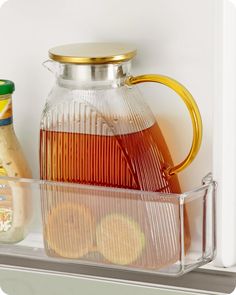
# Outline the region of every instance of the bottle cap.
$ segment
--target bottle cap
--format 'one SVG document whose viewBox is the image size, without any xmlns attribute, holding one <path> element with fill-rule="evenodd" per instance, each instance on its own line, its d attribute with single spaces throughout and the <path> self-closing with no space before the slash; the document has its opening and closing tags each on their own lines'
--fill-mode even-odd
<svg viewBox="0 0 236 295">
<path fill-rule="evenodd" d="M 8 80 L 1 80 L 0 78 L 0 95 L 4 95 L 13 93 L 15 89 L 15 86 L 13 82 Z"/>
</svg>

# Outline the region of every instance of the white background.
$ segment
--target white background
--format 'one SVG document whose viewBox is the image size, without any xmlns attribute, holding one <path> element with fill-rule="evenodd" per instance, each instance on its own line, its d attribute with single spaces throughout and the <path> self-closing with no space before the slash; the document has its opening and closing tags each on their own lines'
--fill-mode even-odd
<svg viewBox="0 0 236 295">
<path fill-rule="evenodd" d="M 138 55 L 133 64 L 133 74 L 159 73 L 171 76 L 184 84 L 192 93 L 198 104 L 202 115 L 204 128 L 203 144 L 200 152 L 193 164 L 180 175 L 183 191 L 192 188 L 199 184 L 201 179 L 207 172 L 212 170 L 213 130 L 215 135 L 214 142 L 215 157 L 214 162 L 216 179 L 219 183 L 217 220 L 218 236 L 218 264 L 230 267 L 236 260 L 235 247 L 236 243 L 235 227 L 236 221 L 236 187 L 235 180 L 236 158 L 235 154 L 236 138 L 231 128 L 235 124 L 236 94 L 235 83 L 236 69 L 235 12 L 232 7 L 233 0 L 149 0 L 143 1 L 129 0 L 9 0 L 0 10 L 0 79 L 12 79 L 16 84 L 16 91 L 14 95 L 14 114 L 15 128 L 36 177 L 38 177 L 38 138 L 40 115 L 47 95 L 53 83 L 53 78 L 41 65 L 46 58 L 49 47 L 66 43 L 102 41 L 118 41 L 135 43 L 138 49 Z M 175 162 L 181 161 L 186 154 L 191 142 L 191 124 L 182 102 L 168 90 L 156 85 L 146 85 L 141 87 L 147 100 L 155 112 L 173 156 Z M 225 3 L 217 13 L 225 18 L 224 29 L 220 32 L 222 28 L 215 23 L 215 3 Z M 213 109 L 218 111 L 214 113 L 214 125 L 213 122 Z"/>
<path fill-rule="evenodd" d="M 85 0 L 8 0 L 0 10 L 0 78 L 12 79 L 16 85 L 16 91 L 14 95 L 14 119 L 16 132 L 22 144 L 35 176 L 38 177 L 38 136 L 40 116 L 47 95 L 53 83 L 52 75 L 44 69 L 41 64 L 47 57 L 48 48 L 61 44 L 77 42 L 110 41 L 134 42 L 138 50 L 138 55 L 133 64 L 133 74 L 159 73 L 171 76 L 185 85 L 194 96 L 198 104 L 202 115 L 204 128 L 203 146 L 195 162 L 180 175 L 183 190 L 192 188 L 198 185 L 205 174 L 212 170 L 212 115 L 214 88 L 214 0 L 148 0 L 144 1 L 130 0 Z M 146 85 L 141 87 L 148 103 L 152 105 L 171 151 L 175 163 L 181 161 L 186 155 L 190 146 L 192 134 L 190 119 L 180 99 L 162 86 L 158 85 Z"/>
<path fill-rule="evenodd" d="M 16 85 L 16 91 L 14 95 L 14 122 L 16 131 L 36 177 L 38 177 L 38 147 L 40 116 L 48 93 L 53 83 L 53 76 L 42 67 L 42 62 L 48 58 L 47 53 L 49 48 L 63 43 L 112 41 L 131 42 L 137 46 L 138 54 L 133 64 L 133 74 L 158 73 L 171 76 L 185 85 L 195 97 L 202 115 L 204 131 L 202 148 L 194 163 L 179 175 L 183 190 L 191 189 L 199 184 L 203 176 L 213 169 L 212 151 L 214 131 L 214 172 L 219 185 L 217 220 L 218 236 L 218 265 L 231 266 L 236 260 L 236 236 L 234 228 L 236 221 L 236 186 L 235 182 L 236 168 L 236 158 L 235 154 L 236 138 L 231 128 L 235 123 L 234 111 L 236 107 L 235 98 L 236 55 L 235 26 L 236 15 L 230 0 L 119 0 L 8 0 L 0 10 L 0 79 L 12 79 Z M 192 133 L 190 120 L 182 101 L 168 90 L 159 85 L 143 85 L 142 90 L 147 101 L 152 107 L 170 148 L 175 163 L 183 159 L 186 155 L 190 146 Z M 224 29 L 215 22 L 216 3 L 221 3 L 218 14 L 225 17 Z"/>
</svg>

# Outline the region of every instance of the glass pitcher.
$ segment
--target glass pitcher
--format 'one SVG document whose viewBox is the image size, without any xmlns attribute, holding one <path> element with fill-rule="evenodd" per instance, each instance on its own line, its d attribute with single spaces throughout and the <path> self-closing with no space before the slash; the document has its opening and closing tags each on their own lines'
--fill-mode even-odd
<svg viewBox="0 0 236 295">
<path fill-rule="evenodd" d="M 42 115 L 40 137 L 40 169 L 41 179 L 70 182 L 76 182 L 84 184 L 153 191 L 167 193 L 173 192 L 180 193 L 180 188 L 176 174 L 187 167 L 194 159 L 200 147 L 202 135 L 202 123 L 198 108 L 193 98 L 186 88 L 171 78 L 159 75 L 145 75 L 133 77 L 130 73 L 131 61 L 136 54 L 136 49 L 126 44 L 102 43 L 85 43 L 79 44 L 66 45 L 53 48 L 49 51 L 50 59 L 44 64 L 56 75 L 56 82 L 48 98 Z M 174 90 L 184 101 L 188 109 L 192 120 L 193 130 L 193 142 L 189 153 L 184 161 L 174 166 L 170 153 L 162 133 L 155 118 L 136 85 L 144 82 L 156 82 L 167 86 Z"/>
<path fill-rule="evenodd" d="M 202 135 L 202 124 L 198 108 L 193 98 L 186 88 L 173 79 L 159 75 L 146 75 L 134 77 L 130 75 L 131 61 L 137 51 L 131 46 L 120 44 L 98 44 L 90 43 L 59 46 L 48 51 L 51 59 L 44 64 L 56 75 L 56 82 L 49 96 L 42 114 L 40 136 L 40 169 L 41 179 L 101 186 L 167 193 L 180 193 L 180 187 L 176 174 L 188 166 L 196 156 L 200 146 Z M 103 204 L 104 216 L 98 213 L 98 209 L 101 205 L 101 199 L 95 198 L 89 205 L 80 203 L 79 199 L 69 191 L 65 191 L 62 187 L 42 193 L 42 205 L 45 248 L 48 255 L 76 259 L 85 258 L 91 251 L 96 252 L 96 247 L 90 247 L 96 236 L 94 229 L 107 216 L 121 216 L 125 223 L 135 220 L 146 235 L 147 246 L 140 245 L 139 255 L 131 261 L 124 260 L 125 251 L 121 251 L 121 240 L 116 236 L 105 246 L 117 255 L 108 262 L 118 264 L 126 263 L 131 264 L 135 263 L 140 267 L 160 268 L 176 261 L 180 252 L 178 247 L 180 238 L 178 230 L 179 212 L 175 202 L 170 200 L 168 204 L 142 202 L 138 211 L 122 209 L 112 198 Z M 174 166 L 170 153 L 162 133 L 151 110 L 145 102 L 136 85 L 143 82 L 154 82 L 166 85 L 172 89 L 183 99 L 191 116 L 193 128 L 193 142 L 189 153 L 184 161 Z M 184 238 L 185 252 L 189 249 L 191 241 L 189 230 L 188 217 L 184 208 Z M 108 261 L 98 253 L 95 260 L 104 263 Z M 145 216 L 149 223 L 149 232 L 139 220 L 145 221 Z M 93 223 L 89 217 L 88 211 L 96 218 Z M 126 225 L 123 230 L 120 226 L 117 232 L 127 232 Z M 118 223 L 111 217 L 110 224 Z M 165 249 L 161 256 L 159 249 Z M 159 212 L 158 217 L 153 212 Z"/>
</svg>

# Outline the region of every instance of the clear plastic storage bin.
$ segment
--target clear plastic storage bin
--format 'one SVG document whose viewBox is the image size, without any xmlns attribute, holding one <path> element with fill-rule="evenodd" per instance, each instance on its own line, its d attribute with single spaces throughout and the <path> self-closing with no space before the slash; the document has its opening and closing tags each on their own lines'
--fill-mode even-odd
<svg viewBox="0 0 236 295">
<path fill-rule="evenodd" d="M 0 243 L 0 264 L 6 263 L 1 261 L 1 257 L 21 257 L 44 261 L 61 263 L 61 268 L 63 272 L 63 265 L 70 264 L 90 265 L 107 268 L 112 268 L 171 276 L 178 276 L 209 262 L 213 259 L 215 251 L 215 191 L 216 185 L 209 175 L 203 181 L 203 185 L 196 189 L 186 193 L 178 194 L 168 194 L 109 188 L 64 183 L 2 177 L 0 187 L 0 207 L 6 191 L 10 189 L 15 199 L 23 193 L 26 198 L 31 198 L 32 208 L 31 223 L 25 222 L 27 233 L 25 239 L 15 244 Z"/>
</svg>

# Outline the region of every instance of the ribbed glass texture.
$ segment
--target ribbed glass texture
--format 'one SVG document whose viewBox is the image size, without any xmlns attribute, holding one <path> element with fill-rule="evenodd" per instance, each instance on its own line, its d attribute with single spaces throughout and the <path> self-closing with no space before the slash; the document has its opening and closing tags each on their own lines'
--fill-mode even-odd
<svg viewBox="0 0 236 295">
<path fill-rule="evenodd" d="M 143 100 L 137 88 L 129 88 L 125 86 L 116 88 L 89 90 L 84 90 L 63 88 L 58 86 L 52 93 L 44 111 L 41 123 L 41 139 L 40 143 L 41 173 L 42 179 L 108 186 L 164 192 L 180 192 L 179 184 L 176 177 L 172 177 L 167 181 L 163 174 L 163 169 L 173 164 L 168 148 L 152 113 Z"/>
<path fill-rule="evenodd" d="M 72 81 L 59 78 L 48 99 L 42 117 L 40 135 L 40 169 L 41 179 L 101 186 L 167 193 L 180 193 L 180 188 L 177 176 L 173 176 L 168 179 L 164 176 L 164 169 L 173 164 L 166 142 L 152 112 L 145 102 L 137 87 L 130 88 L 115 80 L 105 85 L 96 82 L 81 86 L 79 81 Z M 147 263 L 150 267 L 154 262 L 154 267 L 168 264 L 178 260 L 179 252 L 179 214 L 178 207 L 170 201 L 155 207 L 155 203 L 127 203 L 129 209 L 123 208 L 123 211 L 128 210 L 133 215 L 137 213 L 145 220 L 146 226 L 153 228 L 158 223 L 155 233 L 150 230 L 144 261 L 140 260 L 138 264 L 143 268 Z M 57 190 L 52 192 L 51 203 L 60 202 L 63 208 L 59 208 L 60 213 L 75 221 L 75 226 L 88 233 L 94 230 L 93 222 L 86 214 L 87 210 L 83 207 L 76 208 L 75 200 L 71 200 L 71 196 L 67 197 L 67 192 L 63 190 L 62 194 Z M 107 238 L 122 225 L 125 221 L 117 216 L 101 226 L 100 231 L 106 230 Z M 66 253 L 67 244 L 63 244 L 65 251 L 61 256 L 77 258 L 79 254 L 86 250 L 93 241 L 91 232 L 81 249 Z M 131 222 L 129 226 L 134 230 L 133 236 L 134 242 L 129 244 L 135 244 L 135 239 L 139 239 L 137 251 L 141 251 L 143 244 L 139 235 L 143 230 L 137 230 L 135 223 Z M 188 249 L 191 239 L 189 231 L 188 218 L 184 209 L 185 248 Z M 109 206 L 110 198 L 102 199 L 105 204 L 99 204 L 88 197 L 89 207 Z M 42 192 L 43 206 L 47 204 L 45 210 L 48 211 L 48 193 Z M 77 217 L 78 211 L 85 217 L 86 222 L 82 225 Z M 132 255 L 132 248 L 122 249 L 127 256 Z M 46 230 L 45 234 L 49 236 L 53 235 L 54 227 L 50 226 L 50 231 Z M 105 247 L 104 241 L 98 239 L 99 248 Z M 74 244 L 71 240 L 66 240 L 62 243 Z M 57 235 L 57 242 L 61 245 L 60 235 Z M 46 248 L 50 249 L 52 245 L 46 243 Z M 77 234 L 72 241 L 80 238 Z M 117 248 L 118 254 L 122 250 Z M 111 241 L 117 243 L 116 239 Z M 118 238 L 123 239 L 123 235 Z"/>
</svg>

